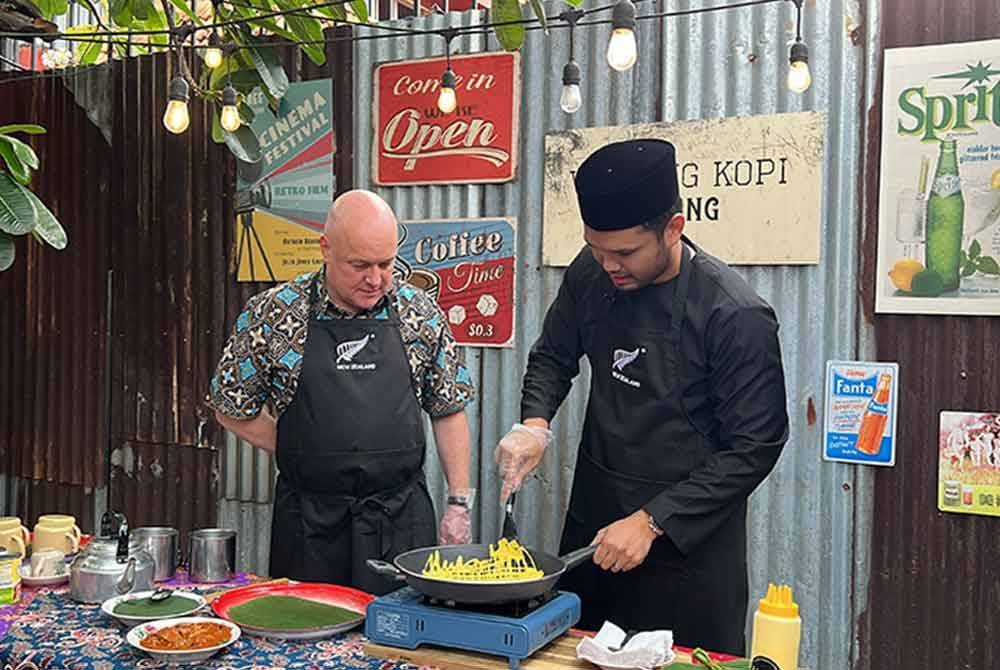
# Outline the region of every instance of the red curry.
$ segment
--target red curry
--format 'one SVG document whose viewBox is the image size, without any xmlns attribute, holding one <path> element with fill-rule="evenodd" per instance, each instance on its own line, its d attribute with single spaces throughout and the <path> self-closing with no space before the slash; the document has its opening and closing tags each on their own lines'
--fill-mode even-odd
<svg viewBox="0 0 1000 670">
<path fill-rule="evenodd" d="M 230 637 L 230 628 L 222 624 L 202 622 L 177 624 L 161 630 L 148 636 L 139 642 L 141 646 L 147 649 L 159 651 L 175 651 L 203 649 L 220 645 L 228 641 Z"/>
</svg>

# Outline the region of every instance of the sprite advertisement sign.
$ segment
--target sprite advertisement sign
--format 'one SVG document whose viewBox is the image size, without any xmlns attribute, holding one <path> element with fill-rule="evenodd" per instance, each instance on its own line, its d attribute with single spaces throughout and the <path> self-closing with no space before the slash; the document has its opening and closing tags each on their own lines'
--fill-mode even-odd
<svg viewBox="0 0 1000 670">
<path fill-rule="evenodd" d="M 883 98 L 876 308 L 877 312 L 940 314 L 1000 314 L 1000 118 L 1000 40 L 886 50 Z"/>
</svg>

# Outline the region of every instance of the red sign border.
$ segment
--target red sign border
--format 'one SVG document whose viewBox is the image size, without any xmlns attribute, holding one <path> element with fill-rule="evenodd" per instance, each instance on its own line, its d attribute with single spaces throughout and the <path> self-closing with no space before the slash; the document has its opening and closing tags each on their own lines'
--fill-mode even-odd
<svg viewBox="0 0 1000 670">
<path fill-rule="evenodd" d="M 444 55 L 425 58 L 382 62 L 377 64 L 373 71 L 372 87 L 373 93 L 372 118 L 371 172 L 373 184 L 384 187 L 409 186 L 424 186 L 458 184 L 498 184 L 516 181 L 519 155 L 520 129 L 521 68 L 519 52 L 492 51 L 473 54 L 453 54 L 451 58 L 452 62 L 486 57 L 509 56 L 513 59 L 512 69 L 513 83 L 512 87 L 511 128 L 512 133 L 510 167 L 509 175 L 494 179 L 447 180 L 427 181 L 382 182 L 379 172 L 380 143 L 381 131 L 379 124 L 379 111 L 380 107 L 379 88 L 381 69 L 390 65 L 413 64 L 446 59 Z"/>
</svg>

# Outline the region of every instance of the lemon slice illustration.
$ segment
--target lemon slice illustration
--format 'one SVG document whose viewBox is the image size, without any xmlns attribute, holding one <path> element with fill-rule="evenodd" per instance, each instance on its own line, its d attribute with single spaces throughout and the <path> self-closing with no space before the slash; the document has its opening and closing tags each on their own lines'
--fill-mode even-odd
<svg viewBox="0 0 1000 670">
<path fill-rule="evenodd" d="M 997 168 L 993 173 L 991 177 L 990 184 L 990 188 L 993 190 L 1000 190 L 1000 168 Z"/>
</svg>

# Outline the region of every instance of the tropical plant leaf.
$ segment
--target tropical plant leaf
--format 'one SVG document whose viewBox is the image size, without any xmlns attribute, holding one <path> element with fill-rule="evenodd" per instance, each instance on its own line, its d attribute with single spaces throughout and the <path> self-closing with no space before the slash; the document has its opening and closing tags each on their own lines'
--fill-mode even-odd
<svg viewBox="0 0 1000 670">
<path fill-rule="evenodd" d="M 368 6 L 366 0 L 351 0 L 350 5 L 351 10 L 358 22 L 366 23 L 369 21 Z"/>
<path fill-rule="evenodd" d="M 23 235 L 29 233 L 35 228 L 37 220 L 37 213 L 26 189 L 5 173 L 0 173 L 0 231 L 13 235 Z"/>
<path fill-rule="evenodd" d="M 189 19 L 197 25 L 204 25 L 204 23 L 194 11 L 189 3 L 184 0 L 170 0 L 171 4 L 182 11 L 188 19 Z"/>
<path fill-rule="evenodd" d="M 69 8 L 68 4 L 68 0 L 50 0 L 50 5 L 52 9 L 52 16 L 59 16 L 63 15 L 67 13 Z"/>
<path fill-rule="evenodd" d="M 348 17 L 344 5 L 338 4 L 315 8 L 315 11 L 336 21 L 347 21 Z M 365 7 L 365 14 L 367 18 L 367 7 Z"/>
<path fill-rule="evenodd" d="M 17 132 L 21 132 L 32 135 L 44 134 L 48 131 L 42 126 L 33 124 L 10 124 L 6 125 L 0 126 L 0 134 L 9 134 Z"/>
<path fill-rule="evenodd" d="M 29 0 L 29 4 L 35 6 L 46 20 L 51 20 L 53 17 L 53 9 L 51 0 Z"/>
<path fill-rule="evenodd" d="M 507 51 L 518 51 L 525 40 L 525 26 L 521 23 L 507 23 L 521 20 L 523 18 L 518 0 L 494 0 L 491 11 L 493 21 L 504 25 L 497 25 L 494 29 L 498 40 L 503 48 Z"/>
<path fill-rule="evenodd" d="M 115 24 L 122 27 L 127 27 L 133 22 L 133 12 L 131 0 L 109 0 L 109 10 L 112 18 Z"/>
<path fill-rule="evenodd" d="M 0 232 L 0 271 L 4 271 L 10 268 L 14 263 L 16 252 L 14 241 L 12 237 L 1 231 Z"/>
<path fill-rule="evenodd" d="M 272 97 L 281 99 L 287 91 L 289 85 L 289 81 L 286 73 L 273 49 L 262 45 L 249 47 L 248 50 L 263 84 Z"/>
<path fill-rule="evenodd" d="M 131 0 L 132 11 L 135 18 L 144 21 L 148 20 L 156 11 L 152 0 Z"/>
<path fill-rule="evenodd" d="M 22 184 L 28 184 L 30 181 L 30 172 L 28 169 L 16 155 L 12 146 L 6 142 L 0 141 L 0 154 L 7 166 L 8 171 L 16 180 Z"/>
<path fill-rule="evenodd" d="M 222 144 L 226 142 L 225 133 L 224 129 L 221 126 L 221 121 L 219 109 L 213 107 L 212 118 L 211 136 L 214 143 Z"/>
<path fill-rule="evenodd" d="M 239 114 L 243 123 L 247 125 L 252 123 L 256 116 L 252 108 L 244 101 L 240 101 L 238 108 Z"/>
<path fill-rule="evenodd" d="M 583 0 L 562 0 L 567 4 L 575 8 L 579 7 L 583 4 Z"/>
<path fill-rule="evenodd" d="M 39 163 L 37 155 L 29 145 L 18 139 L 11 136 L 4 135 L 0 137 L 0 142 L 7 142 L 12 146 L 16 155 L 27 168 L 34 170 L 38 169 Z"/>
<path fill-rule="evenodd" d="M 241 126 L 236 132 L 232 133 L 225 131 L 225 141 L 230 150 L 238 159 L 248 163 L 257 163 L 261 158 L 261 154 L 259 141 L 256 135 L 252 129 L 246 126 Z"/>
<path fill-rule="evenodd" d="M 545 34 L 549 34 L 547 19 L 544 8 L 540 0 L 530 0 L 532 8 Z"/>
<path fill-rule="evenodd" d="M 324 38 L 322 26 L 318 20 L 289 14 L 285 18 L 288 26 L 294 34 L 300 47 L 313 63 L 317 65 L 323 65 L 326 61 L 326 57 L 323 42 Z"/>
<path fill-rule="evenodd" d="M 98 31 L 99 27 L 94 24 L 82 24 L 67 28 L 65 32 L 74 36 L 84 38 L 90 36 L 91 42 L 77 42 L 75 46 L 75 55 L 77 64 L 82 65 L 90 65 L 95 63 L 101 56 L 105 42 L 93 35 Z"/>
<path fill-rule="evenodd" d="M 63 250 L 67 245 L 68 240 L 64 228 L 44 203 L 33 192 L 25 189 L 37 212 L 37 222 L 33 233 L 57 250 Z"/>
<path fill-rule="evenodd" d="M 252 63 L 246 66 L 234 55 L 225 58 L 219 67 L 211 70 L 208 86 L 211 90 L 220 90 L 225 87 L 227 80 L 231 80 L 236 88 L 238 80 L 248 84 L 251 79 L 254 85 L 258 85 L 261 81 L 260 77 Z"/>
</svg>

